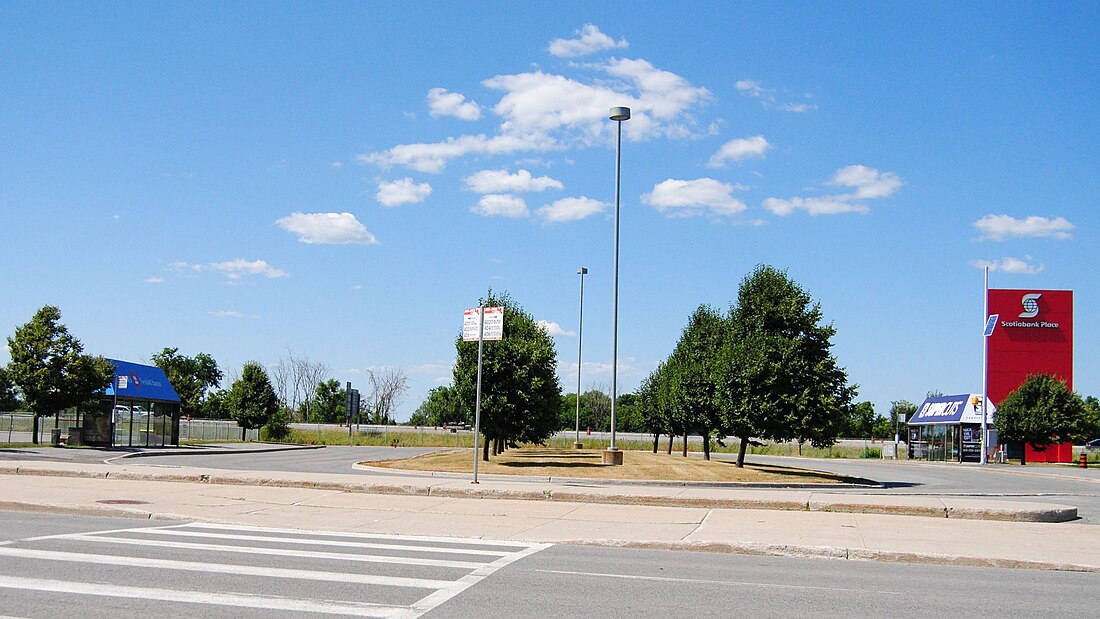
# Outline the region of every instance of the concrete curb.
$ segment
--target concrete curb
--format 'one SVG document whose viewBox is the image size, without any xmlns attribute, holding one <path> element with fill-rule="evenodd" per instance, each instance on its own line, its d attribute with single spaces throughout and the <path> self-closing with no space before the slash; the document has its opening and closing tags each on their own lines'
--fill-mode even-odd
<svg viewBox="0 0 1100 619">
<path fill-rule="evenodd" d="M 274 444 L 264 447 L 241 449 L 216 449 L 199 447 L 192 450 L 177 449 L 160 451 L 153 450 L 129 452 L 108 458 L 104 462 L 112 462 L 118 460 L 134 458 L 145 458 L 166 457 L 184 455 L 202 455 L 207 456 L 247 454 L 318 449 L 326 448 L 324 445 Z"/>
<path fill-rule="evenodd" d="M 293 488 L 372 494 L 516 500 L 715 509 L 745 509 L 857 513 L 1022 522 L 1049 523 L 1066 522 L 1077 518 L 1077 507 L 1058 505 L 1031 505 L 1020 503 L 1010 507 L 981 505 L 981 501 L 971 500 L 952 506 L 935 497 L 851 496 L 822 497 L 809 499 L 681 497 L 638 494 L 614 494 L 588 493 L 578 490 L 533 489 L 529 490 L 442 486 L 344 481 L 290 479 L 276 475 L 209 473 L 181 473 L 170 470 L 136 471 L 123 469 L 111 471 L 4 465 L 0 462 L 0 474 L 57 477 L 93 478 L 139 481 L 160 481 L 227 485 Z"/>
<path fill-rule="evenodd" d="M 562 477 L 553 477 L 489 474 L 479 474 L 479 479 L 502 481 L 518 481 L 584 485 L 591 486 L 617 486 L 709 488 L 782 489 L 805 489 L 824 490 L 840 488 L 882 488 L 885 486 L 877 481 L 847 477 L 853 481 L 849 483 L 793 483 L 771 482 L 723 482 L 605 479 Z M 471 473 L 459 473 L 435 471 L 415 471 L 377 467 L 356 463 L 351 466 L 355 470 L 396 476 L 425 477 L 445 479 L 467 479 L 471 477 Z"/>
<path fill-rule="evenodd" d="M 701 542 L 626 542 L 579 539 L 562 541 L 556 543 L 609 547 L 689 551 L 761 556 L 776 556 L 849 560 L 996 568 L 1023 569 L 1100 573 L 1100 567 L 1080 564 L 1008 559 L 993 559 L 946 554 L 890 551 L 880 551 L 852 548 L 782 544 Z"/>
</svg>

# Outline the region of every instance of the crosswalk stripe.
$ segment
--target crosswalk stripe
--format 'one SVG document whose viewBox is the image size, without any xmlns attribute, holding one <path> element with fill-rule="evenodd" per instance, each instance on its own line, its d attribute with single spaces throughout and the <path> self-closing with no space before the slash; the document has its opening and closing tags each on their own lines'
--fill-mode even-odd
<svg viewBox="0 0 1100 619">
<path fill-rule="evenodd" d="M 299 538 L 288 538 L 271 536 L 205 532 L 163 528 L 149 528 L 138 530 L 152 535 L 194 537 L 278 543 L 326 546 L 349 548 L 378 549 L 396 550 L 416 552 L 484 556 L 506 556 L 515 551 L 483 550 L 460 548 L 432 547 L 413 545 L 355 542 L 321 539 Z"/>
<path fill-rule="evenodd" d="M 393 617 L 406 614 L 409 608 L 365 603 L 300 600 L 302 599 L 229 593 L 219 593 L 184 591 L 168 589 L 28 578 L 0 575 L 0 588 L 29 590 L 60 593 L 187 603 L 329 614 L 338 614 L 368 617 Z"/>
<path fill-rule="evenodd" d="M 174 542 L 166 540 L 147 540 L 127 538 L 119 538 L 85 534 L 59 535 L 65 539 L 113 545 L 125 545 L 214 551 L 218 552 L 283 556 L 287 557 L 310 558 L 375 563 L 386 563 L 462 569 L 475 569 L 487 564 L 483 562 L 463 561 L 380 555 L 360 555 L 345 553 L 254 547 L 233 546 L 187 542 Z"/>
<path fill-rule="evenodd" d="M 414 588 L 443 589 L 453 585 L 454 581 L 319 571 L 261 567 L 244 565 L 205 563 L 186 561 L 65 552 L 4 547 L 0 551 L 0 555 L 19 558 L 82 563 L 104 564 L 155 569 L 171 569 L 198 572 L 230 574 L 276 578 L 282 578 Z"/>
<path fill-rule="evenodd" d="M 478 538 L 469 538 L 403 535 L 376 533 L 320 531 L 284 528 L 260 527 L 245 525 L 226 525 L 204 522 L 191 522 L 189 523 L 157 527 L 164 529 L 180 528 L 193 529 L 247 531 L 263 533 L 277 533 L 302 536 L 315 535 L 323 535 L 327 537 L 335 537 L 361 539 L 402 541 L 407 542 L 411 541 L 450 544 L 512 548 L 516 551 L 525 551 L 531 544 L 527 542 L 490 540 Z"/>
</svg>

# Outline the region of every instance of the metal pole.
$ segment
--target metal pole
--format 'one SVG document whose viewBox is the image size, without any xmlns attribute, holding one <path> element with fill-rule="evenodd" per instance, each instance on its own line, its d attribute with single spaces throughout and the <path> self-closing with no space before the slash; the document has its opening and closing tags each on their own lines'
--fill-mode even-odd
<svg viewBox="0 0 1100 619">
<path fill-rule="evenodd" d="M 981 443 L 980 457 L 982 466 L 987 465 L 988 453 L 988 426 L 987 411 L 988 367 L 988 348 L 989 338 L 983 331 L 983 377 L 982 400 L 981 404 L 982 410 Z M 987 264 L 984 271 L 983 321 L 988 321 L 989 317 L 988 293 L 989 289 L 988 281 L 989 275 L 989 268 Z"/>
<path fill-rule="evenodd" d="M 482 360 L 484 336 L 484 320 L 485 306 L 479 307 L 479 328 L 478 351 L 477 377 L 476 386 L 475 411 L 474 446 L 473 478 L 472 483 L 478 485 L 478 443 L 480 428 L 481 396 L 482 372 Z"/>
<path fill-rule="evenodd" d="M 613 310 L 612 333 L 612 363 L 611 386 L 611 433 L 609 451 L 617 450 L 616 437 L 617 385 L 617 327 L 618 305 L 619 245 L 620 213 L 620 180 L 622 120 L 617 120 L 615 187 L 614 247 L 613 274 Z"/>
<path fill-rule="evenodd" d="M 588 272 L 586 267 L 581 267 L 577 272 L 580 276 L 580 289 L 578 335 L 578 357 L 577 380 L 576 422 L 575 437 L 575 443 L 574 447 L 579 449 L 581 444 L 579 437 L 579 419 L 581 396 L 582 343 L 583 331 L 583 289 L 584 275 Z"/>
</svg>

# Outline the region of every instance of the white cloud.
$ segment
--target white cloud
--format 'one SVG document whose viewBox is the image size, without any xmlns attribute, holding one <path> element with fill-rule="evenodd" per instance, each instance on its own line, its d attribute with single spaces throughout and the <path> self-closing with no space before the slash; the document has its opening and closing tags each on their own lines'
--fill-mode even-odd
<svg viewBox="0 0 1100 619">
<path fill-rule="evenodd" d="M 396 181 L 379 181 L 376 197 L 377 201 L 384 206 L 391 207 L 406 204 L 413 204 L 421 202 L 431 195 L 433 189 L 429 183 L 416 184 L 411 178 L 407 177 Z"/>
<path fill-rule="evenodd" d="M 553 337 L 572 336 L 576 335 L 575 332 L 564 330 L 558 323 L 544 320 L 538 320 L 537 325 L 543 329 L 549 336 Z"/>
<path fill-rule="evenodd" d="M 475 213 L 486 216 L 501 216 L 511 218 L 524 218 L 530 215 L 525 201 L 520 197 L 508 194 L 489 194 L 481 197 L 477 205 L 470 210 Z"/>
<path fill-rule="evenodd" d="M 481 107 L 473 101 L 466 101 L 465 96 L 459 93 L 450 92 L 445 89 L 436 87 L 429 90 L 427 97 L 429 108 L 429 114 L 433 117 L 450 116 L 469 121 L 478 120 L 481 116 Z"/>
<path fill-rule="evenodd" d="M 212 311 L 208 312 L 208 314 L 215 317 L 224 318 L 233 318 L 238 319 L 243 318 L 244 314 L 238 311 L 226 310 L 220 310 L 216 311 Z"/>
<path fill-rule="evenodd" d="M 154 276 L 150 276 L 143 281 L 146 283 L 155 284 L 159 284 L 164 282 L 165 280 L 162 278 Z"/>
<path fill-rule="evenodd" d="M 855 199 L 870 199 L 890 196 L 900 188 L 903 183 L 897 175 L 891 172 L 880 172 L 876 169 L 860 165 L 851 165 L 837 171 L 834 177 L 828 184 L 836 186 L 856 187 Z"/>
<path fill-rule="evenodd" d="M 783 105 L 779 108 L 785 111 L 796 113 L 802 113 L 817 109 L 817 105 L 801 103 L 799 104 L 788 103 Z"/>
<path fill-rule="evenodd" d="M 980 260 L 971 261 L 971 265 L 977 268 L 983 269 L 988 266 L 991 271 L 999 271 L 1007 273 L 1032 275 L 1037 274 L 1045 269 L 1045 264 L 1034 264 L 1030 262 L 1032 258 L 1026 255 L 1024 260 L 1019 259 L 1012 257 L 1007 257 L 999 261 L 995 260 L 991 262 Z"/>
<path fill-rule="evenodd" d="M 564 198 L 538 209 L 538 214 L 547 222 L 556 223 L 581 220 L 598 213 L 609 207 L 608 203 L 585 197 L 577 197 L 575 198 Z"/>
<path fill-rule="evenodd" d="M 759 82 L 752 80 L 738 80 L 735 84 L 736 88 L 744 94 L 756 98 L 774 98 L 774 90 L 764 88 Z"/>
<path fill-rule="evenodd" d="M 716 168 L 724 166 L 730 160 L 737 162 L 749 157 L 762 158 L 771 146 L 761 134 L 747 138 L 740 138 L 732 140 L 723 145 L 710 159 L 707 165 L 711 168 Z"/>
<path fill-rule="evenodd" d="M 238 258 L 230 261 L 210 263 L 198 268 L 203 269 L 209 269 L 220 272 L 230 279 L 235 280 L 245 276 L 258 275 L 270 278 L 279 278 L 287 276 L 287 272 L 271 266 L 265 261 L 260 259 L 249 261 L 242 258 Z"/>
<path fill-rule="evenodd" d="M 523 151 L 545 151 L 559 147 L 553 139 L 543 135 L 500 135 L 489 138 L 484 135 L 466 135 L 455 138 L 448 138 L 443 142 L 406 144 L 396 146 L 388 150 L 358 156 L 357 160 L 362 163 L 375 164 L 385 168 L 395 165 L 402 165 L 425 173 L 437 173 L 442 171 L 450 159 L 472 154 L 477 155 L 507 155 Z"/>
<path fill-rule="evenodd" d="M 763 202 L 764 208 L 776 215 L 787 216 L 798 210 L 805 210 L 810 216 L 850 213 L 867 213 L 870 209 L 865 205 L 827 196 L 816 198 L 807 198 L 797 197 L 789 199 L 769 198 Z"/>
<path fill-rule="evenodd" d="M 595 25 L 587 24 L 577 31 L 578 38 L 572 39 L 556 39 L 550 43 L 548 50 L 554 56 L 566 58 L 582 56 L 609 49 L 629 47 L 626 39 L 621 39 L 617 42 L 599 30 Z"/>
<path fill-rule="evenodd" d="M 347 212 L 339 213 L 306 213 L 296 212 L 275 221 L 278 226 L 287 231 L 298 235 L 300 242 L 311 244 L 356 244 L 373 245 L 378 243 L 376 239 L 357 219 L 353 214 Z"/>
<path fill-rule="evenodd" d="M 655 185 L 652 192 L 642 195 L 642 201 L 655 207 L 658 211 L 673 216 L 691 216 L 706 213 L 729 216 L 745 211 L 748 207 L 741 201 L 731 196 L 735 186 L 709 178 L 701 178 L 693 180 L 685 180 L 669 179 Z"/>
<path fill-rule="evenodd" d="M 1071 238 L 1070 231 L 1076 227 L 1063 217 L 1049 218 L 1037 216 L 1030 216 L 1024 219 L 1017 219 L 1008 215 L 998 215 L 988 214 L 972 224 L 982 233 L 981 238 L 1000 241 L 1008 238 L 1031 237 L 1044 237 L 1060 239 L 1066 239 Z"/>
<path fill-rule="evenodd" d="M 833 186 L 853 187 L 857 190 L 853 193 L 829 195 L 813 197 L 771 198 L 764 200 L 763 207 L 777 216 L 786 216 L 800 210 L 812 216 L 851 213 L 866 213 L 871 210 L 867 205 L 857 201 L 889 197 L 903 185 L 903 181 L 893 172 L 880 172 L 876 169 L 860 165 L 853 165 L 839 169 L 827 184 Z"/>
<path fill-rule="evenodd" d="M 511 175 L 507 170 L 501 170 L 482 170 L 465 178 L 464 182 L 467 189 L 481 193 L 506 193 L 539 192 L 551 189 L 563 189 L 564 185 L 559 181 L 548 176 L 534 177 L 528 170 L 522 169 Z"/>
</svg>

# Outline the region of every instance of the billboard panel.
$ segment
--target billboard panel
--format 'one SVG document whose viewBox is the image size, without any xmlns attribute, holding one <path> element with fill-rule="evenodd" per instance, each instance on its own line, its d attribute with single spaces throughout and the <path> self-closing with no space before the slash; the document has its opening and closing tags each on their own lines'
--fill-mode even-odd
<svg viewBox="0 0 1100 619">
<path fill-rule="evenodd" d="M 989 314 L 999 314 L 999 320 L 993 333 L 987 338 L 988 352 L 988 397 L 997 404 L 1024 381 L 1028 375 L 1040 373 L 1051 374 L 1064 381 L 1072 390 L 1073 362 L 1073 292 L 1068 290 L 990 289 L 988 293 Z"/>
</svg>

